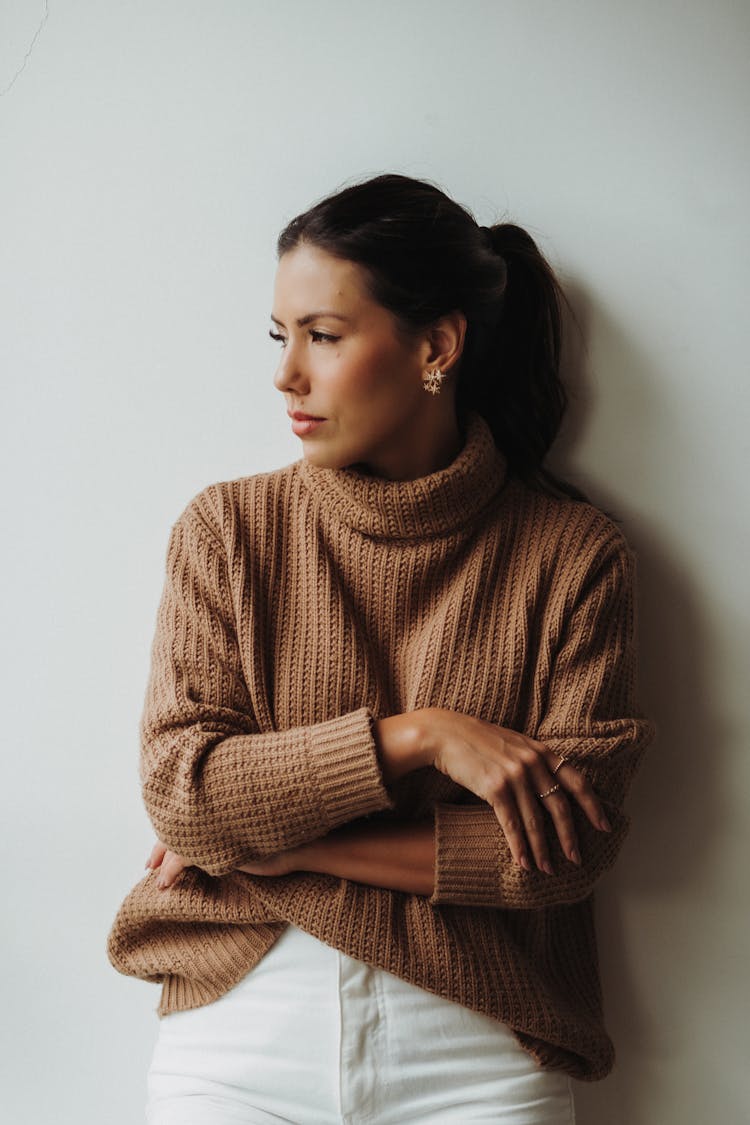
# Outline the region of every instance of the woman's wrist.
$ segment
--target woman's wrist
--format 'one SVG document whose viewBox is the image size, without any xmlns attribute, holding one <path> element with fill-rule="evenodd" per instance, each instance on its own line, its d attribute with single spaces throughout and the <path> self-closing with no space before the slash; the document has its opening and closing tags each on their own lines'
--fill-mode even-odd
<svg viewBox="0 0 750 1125">
<path fill-rule="evenodd" d="M 389 784 L 404 775 L 431 763 L 428 735 L 429 724 L 425 719 L 432 709 L 426 708 L 373 720 L 373 733 L 378 749 L 378 754 L 385 783 Z"/>
</svg>

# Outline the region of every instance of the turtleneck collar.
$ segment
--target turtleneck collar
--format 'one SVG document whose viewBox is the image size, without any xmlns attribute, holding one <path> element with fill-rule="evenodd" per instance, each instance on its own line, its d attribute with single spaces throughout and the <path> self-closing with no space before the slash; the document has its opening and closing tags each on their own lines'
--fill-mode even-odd
<svg viewBox="0 0 750 1125">
<path fill-rule="evenodd" d="M 401 481 L 368 475 L 351 467 L 336 469 L 317 466 L 303 459 L 299 463 L 302 482 L 317 499 L 324 517 L 375 538 L 416 539 L 450 534 L 471 523 L 503 486 L 506 475 L 506 460 L 496 446 L 488 423 L 476 410 L 469 410 L 464 423 L 464 444 L 454 459 L 444 468 L 416 479 Z"/>
</svg>

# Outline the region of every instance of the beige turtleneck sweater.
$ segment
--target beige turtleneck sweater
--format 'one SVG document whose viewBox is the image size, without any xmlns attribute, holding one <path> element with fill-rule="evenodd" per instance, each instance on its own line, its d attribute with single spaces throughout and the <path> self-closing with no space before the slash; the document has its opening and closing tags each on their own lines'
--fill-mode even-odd
<svg viewBox="0 0 750 1125">
<path fill-rule="evenodd" d="M 602 1078 L 611 1068 L 614 1050 L 603 1026 L 592 911 L 592 887 L 614 860 L 629 825 L 621 803 L 654 728 L 636 709 L 632 554 L 618 528 L 592 505 L 537 494 L 510 477 L 484 418 L 470 412 L 462 450 L 446 468 L 413 481 L 392 481 L 300 460 L 280 469 L 208 486 L 192 499 L 171 529 L 141 730 L 141 781 L 145 805 L 159 839 L 192 864 L 167 892 L 159 891 L 152 871 L 125 897 L 108 935 L 107 956 L 120 972 L 162 984 L 159 1015 L 208 1003 L 222 995 L 258 963 L 289 921 L 344 952 L 509 1025 L 537 1061 L 583 1079 Z M 555 875 L 516 866 L 492 807 L 431 766 L 384 785 L 371 725 L 374 719 L 425 707 L 450 708 L 526 733 L 565 755 L 590 778 L 606 809 L 614 831 L 600 832 L 573 806 L 583 865 L 567 862 L 550 827 L 549 844 Z M 429 898 L 308 871 L 273 877 L 237 872 L 238 865 L 315 839 L 362 816 L 377 820 L 435 817 L 436 887 Z"/>
</svg>

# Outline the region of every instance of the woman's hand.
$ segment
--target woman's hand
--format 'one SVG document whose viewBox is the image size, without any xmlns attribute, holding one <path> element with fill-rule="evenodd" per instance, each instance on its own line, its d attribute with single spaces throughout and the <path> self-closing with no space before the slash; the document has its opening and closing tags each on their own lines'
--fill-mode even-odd
<svg viewBox="0 0 750 1125">
<path fill-rule="evenodd" d="M 162 842 L 157 840 L 153 847 L 146 864 L 147 868 L 153 870 L 159 869 L 157 880 L 157 886 L 161 889 L 171 885 L 188 865 L 183 858 L 167 848 Z"/>
<path fill-rule="evenodd" d="M 303 847 L 300 846 L 254 861 L 239 866 L 236 870 L 259 875 L 282 875 L 303 869 Z M 183 858 L 167 848 L 162 842 L 156 841 L 145 866 L 153 870 L 160 868 L 156 885 L 161 889 L 171 886 L 186 867 L 190 866 Z"/>
<path fill-rule="evenodd" d="M 611 830 L 600 801 L 586 778 L 570 764 L 530 737 L 470 715 L 441 708 L 426 708 L 422 714 L 427 762 L 489 803 L 494 810 L 516 863 L 530 871 L 529 847 L 538 869 L 553 874 L 545 832 L 544 816 L 551 817 L 564 854 L 576 865 L 581 862 L 568 794 L 580 806 L 593 826 L 603 831 Z"/>
</svg>

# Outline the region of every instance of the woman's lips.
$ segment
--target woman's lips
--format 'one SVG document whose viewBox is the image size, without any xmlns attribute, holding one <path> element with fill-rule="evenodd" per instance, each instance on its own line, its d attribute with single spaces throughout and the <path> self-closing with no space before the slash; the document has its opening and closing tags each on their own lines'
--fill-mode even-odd
<svg viewBox="0 0 750 1125">
<path fill-rule="evenodd" d="M 320 419 L 307 416 L 301 416 L 297 415 L 292 417 L 292 429 L 296 436 L 306 436 L 319 426 L 324 423 L 326 419 Z"/>
</svg>

